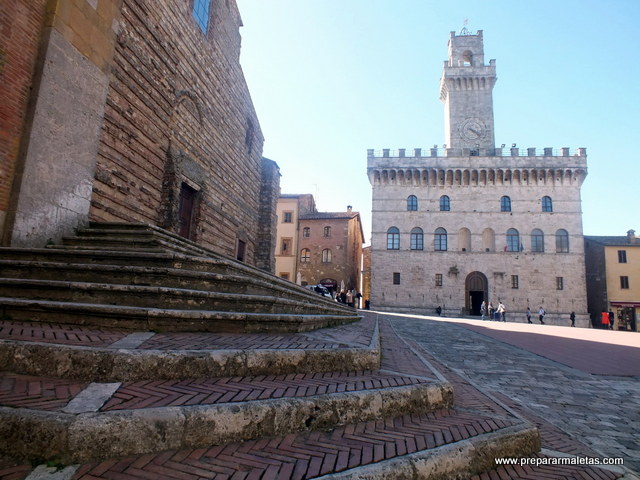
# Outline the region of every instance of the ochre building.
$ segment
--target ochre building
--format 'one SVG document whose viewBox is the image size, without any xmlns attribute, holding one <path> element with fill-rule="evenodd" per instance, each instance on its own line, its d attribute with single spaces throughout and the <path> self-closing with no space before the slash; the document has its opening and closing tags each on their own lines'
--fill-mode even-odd
<svg viewBox="0 0 640 480">
<path fill-rule="evenodd" d="M 0 115 L 0 229 L 3 245 L 40 247 L 58 240 L 90 222 L 138 222 L 166 228 L 216 251 L 273 272 L 276 211 L 275 207 L 279 193 L 278 165 L 262 157 L 263 137 L 239 62 L 241 18 L 234 0 L 9 0 L 8 7 L 0 10 L 0 87 L 3 98 Z"/>
<path fill-rule="evenodd" d="M 364 238 L 360 216 L 350 205 L 345 212 L 318 212 L 312 194 L 282 194 L 279 199 L 277 208 L 278 216 L 276 252 L 276 275 L 302 285 L 311 285 L 322 284 L 334 294 L 342 289 L 362 292 L 362 255 Z"/>
<path fill-rule="evenodd" d="M 603 327 L 601 321 L 603 312 L 612 312 L 614 316 L 613 328 L 617 330 L 630 331 L 638 331 L 638 320 L 640 316 L 640 238 L 636 235 L 634 230 L 629 230 L 626 236 L 585 236 L 585 249 L 586 275 L 588 298 L 588 308 L 594 327 Z"/>
<path fill-rule="evenodd" d="M 576 312 L 577 325 L 588 326 L 580 188 L 587 174 L 586 149 L 519 148 L 514 144 L 496 146 L 492 96 L 497 77 L 495 59 L 485 63 L 482 30 L 474 34 L 464 31 L 458 35 L 452 31 L 440 85 L 440 98 L 444 104 L 446 137 L 442 148 L 368 151 L 368 175 L 372 188 L 371 309 L 434 314 L 439 306 L 445 315 L 479 315 L 482 302 L 505 303 L 508 321 L 526 321 L 525 312 L 530 307 L 534 320 L 540 307 L 546 311 L 545 323 L 568 325 L 570 312 Z"/>
</svg>

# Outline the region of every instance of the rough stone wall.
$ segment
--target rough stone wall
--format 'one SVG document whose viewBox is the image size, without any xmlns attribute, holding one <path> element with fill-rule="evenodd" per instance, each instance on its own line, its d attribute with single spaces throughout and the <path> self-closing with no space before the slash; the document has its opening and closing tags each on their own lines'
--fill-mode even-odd
<svg viewBox="0 0 640 480">
<path fill-rule="evenodd" d="M 471 157 L 463 158 L 441 158 L 435 159 L 369 158 L 370 176 L 373 186 L 372 269 L 372 308 L 415 311 L 432 314 L 439 304 L 449 315 L 466 314 L 465 281 L 470 272 L 481 272 L 488 279 L 488 297 L 496 305 L 501 298 L 511 315 L 522 317 L 528 305 L 536 312 L 541 304 L 550 315 L 549 319 L 565 317 L 573 310 L 585 325 L 587 309 L 580 193 L 580 188 L 586 169 L 586 157 L 522 158 Z M 544 180 L 531 178 L 526 181 L 505 176 L 483 184 L 473 182 L 474 175 L 470 175 L 468 184 L 464 184 L 464 170 L 476 170 L 476 179 L 483 168 L 522 169 L 531 172 L 544 172 Z M 505 252 L 506 233 L 511 227 L 518 230 L 524 251 Z M 556 253 L 555 233 L 560 228 L 569 232 L 569 253 Z M 448 251 L 434 251 L 434 231 L 440 227 L 447 229 Z M 424 250 L 410 250 L 410 231 L 418 226 L 424 231 Z M 544 253 L 531 252 L 531 233 L 536 227 L 544 232 Z M 400 231 L 400 250 L 387 250 L 387 230 L 395 225 Z M 482 233 L 490 227 L 495 235 L 494 245 L 487 253 Z M 553 212 L 542 212 L 540 201 L 544 195 L 553 199 Z M 439 168 L 432 185 L 430 173 L 411 175 L 406 174 L 423 168 Z M 501 212 L 500 200 L 503 195 L 510 196 L 512 204 L 511 212 Z M 407 198 L 414 194 L 418 200 L 418 211 L 407 211 Z M 450 211 L 440 211 L 440 198 L 443 194 L 450 197 Z M 462 241 L 463 229 L 470 230 L 470 246 Z M 519 288 L 512 288 L 511 275 L 518 275 Z M 393 285 L 393 272 L 400 273 L 400 285 Z M 557 290 L 556 277 L 563 277 L 563 290 Z M 443 286 L 436 286 L 435 274 L 442 274 Z M 552 165 L 554 174 L 547 175 Z M 564 176 L 555 177 L 560 170 Z M 570 168 L 572 175 L 564 174 Z"/>
<path fill-rule="evenodd" d="M 280 185 L 279 180 L 280 176 L 279 169 L 276 163 L 263 157 L 262 162 L 262 180 L 260 194 L 259 229 L 258 234 L 258 248 L 256 254 L 256 265 L 257 267 L 270 273 L 275 273 L 276 263 L 276 259 L 273 248 L 276 243 L 277 231 L 277 213 L 278 198 L 280 194 Z M 294 277 L 291 281 L 295 281 Z"/>
<path fill-rule="evenodd" d="M 41 37 L 42 48 L 34 72 L 30 106 L 16 168 L 3 243 L 18 246 L 43 246 L 49 237 L 56 240 L 87 221 L 97 146 L 97 137 L 101 124 L 108 81 L 106 73 L 113 49 L 114 28 L 119 8 L 119 0 L 52 0 L 47 3 L 47 15 Z"/>
<path fill-rule="evenodd" d="M 121 17 L 121 29 L 117 39 L 104 118 L 91 205 L 91 219 L 98 221 L 131 221 L 149 223 L 178 232 L 179 189 L 183 183 L 198 192 L 194 240 L 223 254 L 235 257 L 238 239 L 246 242 L 246 262 L 268 268 L 269 261 L 263 252 L 259 263 L 257 250 L 264 250 L 270 218 L 260 226 L 260 193 L 263 185 L 261 156 L 263 139 L 239 62 L 240 39 L 238 29 L 241 23 L 235 1 L 213 0 L 208 31 L 203 33 L 192 16 L 191 2 L 176 2 L 172 0 L 124 0 Z M 265 180 L 273 190 L 275 177 Z"/>
<path fill-rule="evenodd" d="M 0 238 L 3 238 L 5 221 L 9 206 L 9 201 L 18 159 L 20 144 L 26 125 L 27 112 L 42 32 L 44 25 L 46 0 L 7 0 L 0 9 L 0 82 L 0 153 Z"/>
</svg>

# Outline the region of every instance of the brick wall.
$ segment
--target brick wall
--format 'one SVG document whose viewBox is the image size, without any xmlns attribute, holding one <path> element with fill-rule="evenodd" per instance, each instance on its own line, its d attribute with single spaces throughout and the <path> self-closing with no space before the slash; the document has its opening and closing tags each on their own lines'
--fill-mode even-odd
<svg viewBox="0 0 640 480">
<path fill-rule="evenodd" d="M 213 0 L 208 31 L 203 33 L 193 17 L 190 2 L 176 2 L 172 0 L 123 0 L 120 32 L 117 38 L 98 156 L 90 216 L 95 221 L 132 221 L 154 224 L 178 232 L 179 187 L 185 183 L 198 192 L 198 207 L 192 239 L 223 254 L 235 257 L 238 238 L 246 239 L 246 262 L 255 263 L 258 242 L 263 139 L 239 62 L 240 38 L 238 32 L 240 19 L 235 2 Z"/>
<path fill-rule="evenodd" d="M 0 99 L 0 171 L 0 238 L 4 229 L 4 223 L 9 206 L 9 202 L 20 144 L 24 132 L 27 111 L 45 16 L 45 6 L 48 0 L 5 0 L 0 11 Z"/>
</svg>

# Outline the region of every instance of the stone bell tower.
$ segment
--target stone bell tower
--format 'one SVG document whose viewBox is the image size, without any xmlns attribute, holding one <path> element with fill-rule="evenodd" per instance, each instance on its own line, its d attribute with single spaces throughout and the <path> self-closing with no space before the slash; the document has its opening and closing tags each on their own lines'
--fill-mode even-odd
<svg viewBox="0 0 640 480">
<path fill-rule="evenodd" d="M 494 122 L 492 92 L 497 78 L 496 73 L 495 60 L 490 60 L 489 64 L 485 66 L 482 29 L 475 34 L 469 34 L 465 27 L 459 35 L 451 31 L 448 47 L 448 60 L 444 62 L 444 67 L 440 85 L 440 98 L 445 106 L 445 141 L 448 148 L 468 148 L 472 151 L 482 149 L 493 149 L 495 145 Z"/>
</svg>

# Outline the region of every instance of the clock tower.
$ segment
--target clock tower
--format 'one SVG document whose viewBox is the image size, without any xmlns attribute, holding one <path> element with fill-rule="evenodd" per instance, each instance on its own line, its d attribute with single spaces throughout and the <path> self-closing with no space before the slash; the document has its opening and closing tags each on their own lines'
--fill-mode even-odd
<svg viewBox="0 0 640 480">
<path fill-rule="evenodd" d="M 490 60 L 489 65 L 484 64 L 483 31 L 479 30 L 475 35 L 469 34 L 465 27 L 459 35 L 451 31 L 448 47 L 449 59 L 445 61 L 440 86 L 440 98 L 445 106 L 445 141 L 448 148 L 467 148 L 473 151 L 495 148 L 494 122 L 492 92 L 497 78 L 496 73 L 495 60 Z"/>
</svg>

